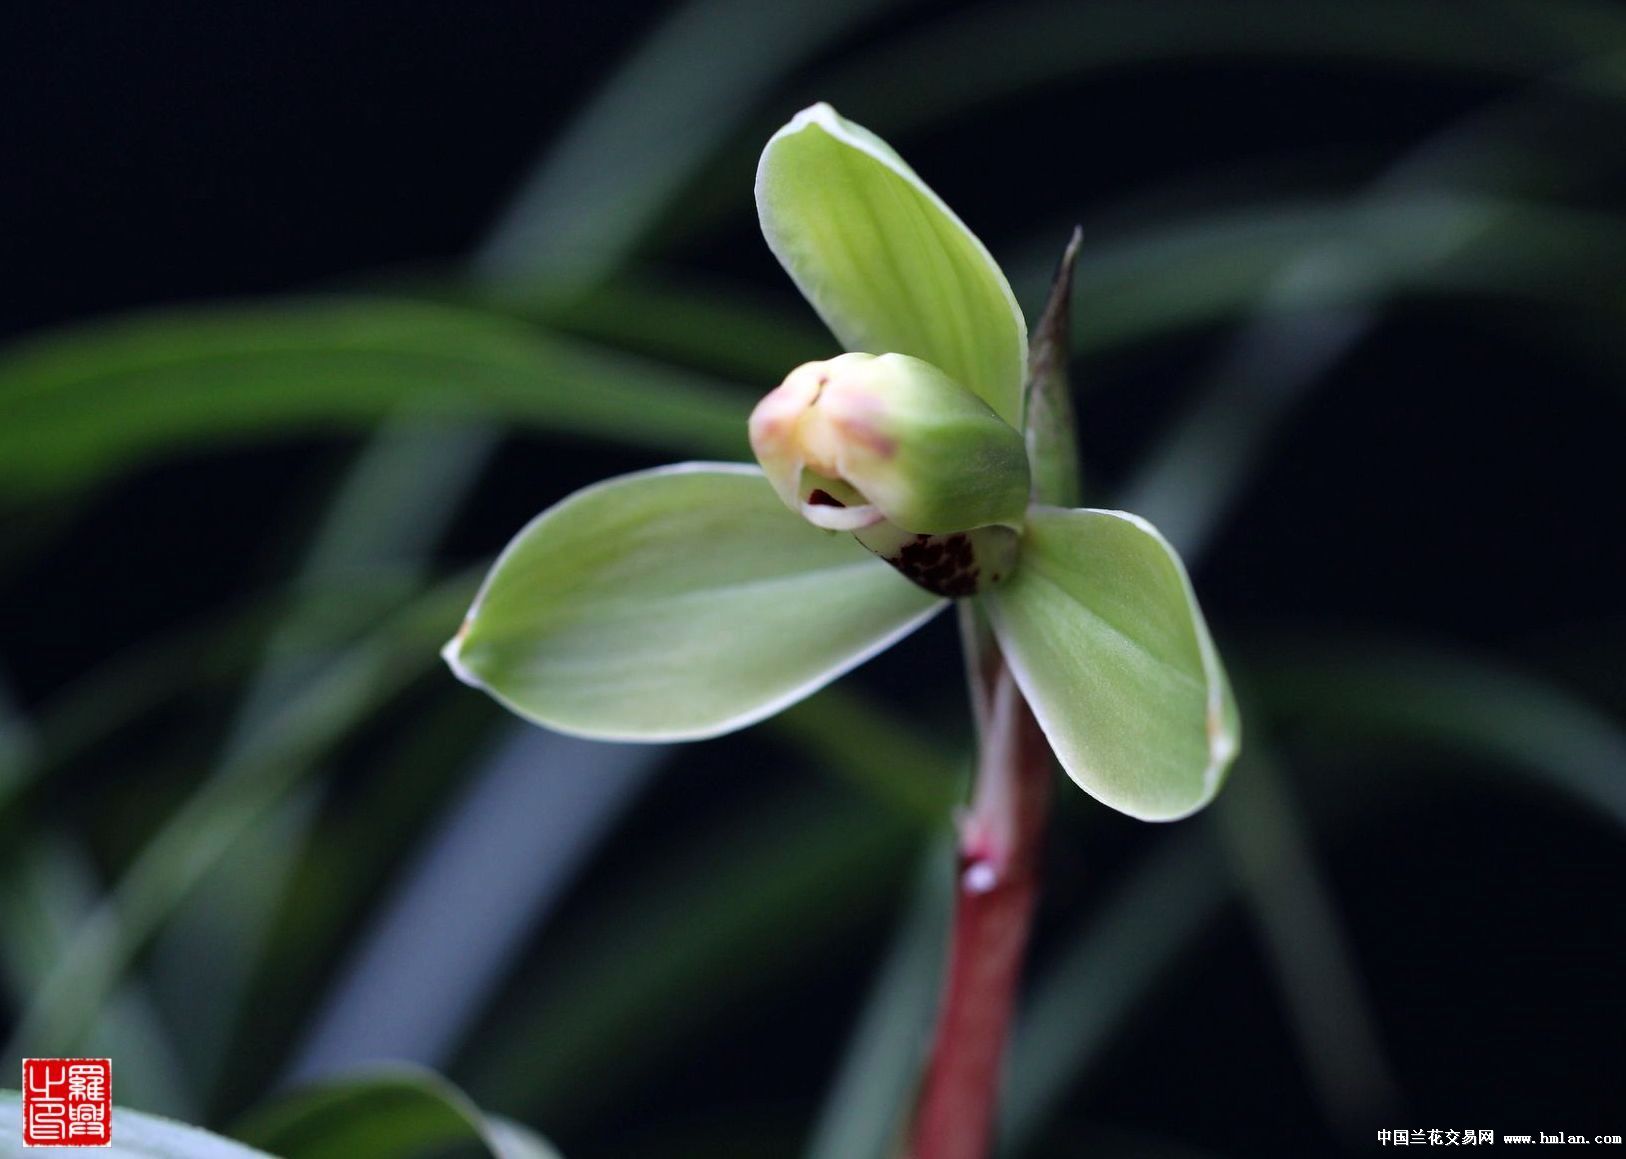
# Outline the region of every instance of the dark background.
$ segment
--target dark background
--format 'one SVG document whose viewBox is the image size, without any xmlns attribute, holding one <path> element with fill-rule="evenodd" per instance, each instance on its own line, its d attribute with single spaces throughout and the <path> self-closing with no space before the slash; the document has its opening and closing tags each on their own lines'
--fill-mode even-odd
<svg viewBox="0 0 1626 1159">
<path fill-rule="evenodd" d="M 1220 50 L 1187 50 L 1189 6 L 1171 5 L 1148 50 L 1101 63 L 1081 38 L 1077 68 L 911 123 L 911 75 L 875 111 L 840 88 L 844 65 L 968 18 L 998 20 L 998 5 L 900 5 L 866 18 L 763 88 L 641 243 L 630 267 L 725 286 L 808 323 L 757 234 L 748 191 L 755 151 L 774 126 L 820 95 L 889 138 L 1010 267 L 1031 318 L 1041 258 L 1084 222 L 1077 374 L 1087 474 L 1098 502 L 1120 502 L 1179 415 L 1213 397 L 1206 427 L 1274 415 L 1240 453 L 1236 488 L 1193 570 L 1205 610 L 1238 674 L 1251 736 L 1275 749 L 1275 782 L 1293 802 L 1372 1047 L 1348 1045 L 1323 1013 L 1321 958 L 1271 950 L 1271 911 L 1229 901 L 1200 929 L 1053 1115 L 1032 1154 L 1368 1154 L 1379 1127 L 1626 1131 L 1622 800 L 1623 586 L 1622 169 L 1626 159 L 1626 89 L 1580 91 L 1552 78 L 1626 50 L 1621 5 L 1349 4 L 1355 49 L 1327 49 L 1337 30 L 1283 27 L 1271 6 L 1212 4 L 1198 23 L 1236 21 Z M 347 293 L 455 282 L 543 153 L 666 12 L 665 4 L 18 4 L 0 18 L 0 221 L 8 338 L 142 310 L 320 290 Z M 796 968 L 764 973 L 744 950 L 715 976 L 705 1017 L 656 1018 L 628 1037 L 629 1073 L 606 1099 L 559 1082 L 528 1102 L 523 1050 L 495 1083 L 479 1058 L 486 1031 L 549 985 L 552 949 L 599 919 L 658 853 L 679 853 L 781 770 L 800 793 L 835 793 L 817 765 L 754 733 L 685 750 L 601 841 L 564 903 L 442 1066 L 482 1101 L 535 1124 L 571 1155 L 788 1153 L 812 1119 L 908 889 L 917 837 L 873 866 L 862 916 L 799 950 Z M 169 448 L 84 487 L 7 502 L 0 604 L 3 677 L 26 717 L 112 657 L 288 582 L 326 496 L 361 446 L 361 433 L 270 430 L 258 436 Z M 1564 223 L 1563 246 L 1511 219 L 1443 284 L 1408 276 L 1438 232 L 1419 209 L 1415 241 L 1379 255 L 1390 278 L 1369 296 L 1331 301 L 1261 279 L 1255 306 L 1123 341 L 1091 340 L 1129 294 L 1176 297 L 1208 275 L 1200 266 L 1091 267 L 1090 249 L 1208 222 L 1354 204 L 1388 181 L 1419 204 L 1441 193 L 1535 206 Z M 156 823 L 196 784 L 231 704 L 229 680 L 152 712 L 57 770 L 0 820 L 13 849 L 61 832 L 79 841 L 102 884 L 116 880 Z M 347 887 L 339 930 L 278 984 L 289 957 L 258 962 L 259 1007 L 235 1023 L 233 1061 L 194 1106 L 217 1126 L 270 1091 L 345 941 L 467 775 L 457 760 L 418 778 Z M 528 516 L 580 484 L 667 454 L 510 429 L 432 557 L 438 573 L 488 558 Z M 367 720 L 322 768 L 314 805 L 332 842 L 370 831 L 407 720 L 433 705 L 462 736 L 491 737 L 505 722 L 437 669 Z M 1169 830 L 1132 824 L 1066 788 L 1035 962 L 1038 973 Z M 954 642 L 944 624 L 855 678 L 923 730 L 963 739 Z M 1465 723 L 1412 727 L 1434 702 L 1405 691 L 1435 660 L 1451 659 Z M 1582 707 L 1616 749 L 1597 747 L 1504 672 Z M 1337 689 L 1359 659 L 1370 678 L 1371 713 L 1340 717 Z M 1552 787 L 1587 761 L 1613 814 Z M 1476 672 L 1530 712 L 1522 724 L 1472 692 Z M 1548 781 L 1501 775 L 1550 739 Z M 1383 248 L 1357 232 L 1332 240 L 1361 259 Z M 1309 937 L 1288 904 L 1278 935 Z M 727 55 L 692 62 L 695 70 L 734 68 Z"/>
</svg>

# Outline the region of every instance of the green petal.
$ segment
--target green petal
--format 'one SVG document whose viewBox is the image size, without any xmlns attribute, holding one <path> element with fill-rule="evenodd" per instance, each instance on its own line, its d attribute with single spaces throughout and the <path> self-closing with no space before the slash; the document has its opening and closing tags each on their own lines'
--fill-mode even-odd
<svg viewBox="0 0 1626 1159">
<path fill-rule="evenodd" d="M 1066 771 L 1085 791 L 1122 812 L 1145 820 L 1172 820 L 1192 813 L 1212 799 L 1239 748 L 1240 724 L 1228 683 L 1179 556 L 1149 523 L 1125 512 L 1037 507 L 1029 514 L 1017 574 L 987 597 L 994 626 L 1017 680 Z"/>
<path fill-rule="evenodd" d="M 843 119 L 822 102 L 802 111 L 770 139 L 757 169 L 756 194 L 763 232 L 774 254 L 847 350 L 878 354 L 897 352 L 929 361 L 982 398 L 1007 424 L 1021 430 L 1021 402 L 1026 356 L 1026 326 L 1005 277 L 983 245 L 887 144 L 870 132 Z"/>
<path fill-rule="evenodd" d="M 487 691 L 518 714 L 559 731 L 598 738 L 646 741 L 691 739 L 725 733 L 762 719 L 806 696 L 926 621 L 943 603 L 904 579 L 847 535 L 819 531 L 787 511 L 758 469 L 733 464 L 685 464 L 619 477 L 580 491 L 539 516 L 511 542 L 491 571 L 459 635 L 443 653 L 460 678 Z"/>
</svg>

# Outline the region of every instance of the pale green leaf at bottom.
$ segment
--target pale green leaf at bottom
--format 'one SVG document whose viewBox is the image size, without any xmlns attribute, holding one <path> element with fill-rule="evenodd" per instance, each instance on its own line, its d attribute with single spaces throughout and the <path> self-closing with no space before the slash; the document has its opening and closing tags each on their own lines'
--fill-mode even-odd
<svg viewBox="0 0 1626 1159">
<path fill-rule="evenodd" d="M 647 741 L 693 739 L 742 728 L 803 698 L 921 624 L 942 605 L 844 534 L 819 531 L 787 511 L 758 469 L 730 464 L 687 464 L 619 477 L 580 491 L 539 516 L 514 539 L 493 567 L 462 631 L 445 653 L 460 678 L 486 690 L 520 715 L 560 731 L 597 738 Z"/>
<path fill-rule="evenodd" d="M 21 1147 L 23 1118 L 20 1092 L 0 1089 L 0 1155 L 37 1157 L 93 1155 L 100 1159 L 273 1159 L 267 1153 L 188 1125 L 116 1105 L 111 1112 L 111 1145 L 90 1147 L 84 1145 L 28 1148 Z"/>
<path fill-rule="evenodd" d="M 1240 726 L 1230 689 L 1184 569 L 1172 547 L 1145 520 L 1121 512 L 1036 507 L 1030 513 L 1016 575 L 987 597 L 993 625 L 1018 683 L 1068 775 L 1088 793 L 1124 813 L 1146 820 L 1172 820 L 1192 813 L 1212 800 L 1240 746 Z"/>
<path fill-rule="evenodd" d="M 482 1111 L 458 1088 L 436 1073 L 403 1064 L 386 1064 L 326 1079 L 292 1090 L 254 1112 L 236 1127 L 238 1134 L 271 1153 L 293 1159 L 415 1159 L 425 1156 L 480 1154 L 496 1159 L 560 1159 L 559 1151 L 526 1127 Z"/>
</svg>

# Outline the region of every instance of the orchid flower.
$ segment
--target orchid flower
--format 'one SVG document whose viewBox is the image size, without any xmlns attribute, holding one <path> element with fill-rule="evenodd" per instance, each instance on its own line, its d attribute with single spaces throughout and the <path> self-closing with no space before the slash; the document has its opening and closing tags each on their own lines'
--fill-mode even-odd
<svg viewBox="0 0 1626 1159">
<path fill-rule="evenodd" d="M 1028 328 L 1004 274 L 972 233 L 884 141 L 820 103 L 801 112 L 769 140 L 757 170 L 756 199 L 767 244 L 847 353 L 797 368 L 755 408 L 748 431 L 760 465 L 686 463 L 616 477 L 575 493 L 536 517 L 501 553 L 445 657 L 455 673 L 527 719 L 564 733 L 630 742 L 707 738 L 745 727 L 797 702 L 926 623 L 953 601 L 972 601 L 995 641 L 1063 769 L 1086 792 L 1133 817 L 1163 820 L 1190 814 L 1211 800 L 1239 746 L 1239 723 L 1227 680 L 1179 556 L 1148 522 L 1125 512 L 1064 507 L 1072 434 L 1042 429 L 1059 413 L 1030 399 Z"/>
</svg>

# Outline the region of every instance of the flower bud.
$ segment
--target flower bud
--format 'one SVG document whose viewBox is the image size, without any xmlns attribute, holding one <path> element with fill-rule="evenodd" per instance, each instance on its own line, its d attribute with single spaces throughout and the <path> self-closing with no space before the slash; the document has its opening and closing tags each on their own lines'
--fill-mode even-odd
<svg viewBox="0 0 1626 1159">
<path fill-rule="evenodd" d="M 769 479 L 786 504 L 819 527 L 853 531 L 885 520 L 910 533 L 936 535 L 996 524 L 1019 528 L 1028 501 L 1030 484 L 1024 439 L 977 397 L 926 362 L 906 355 L 852 353 L 800 366 L 758 404 L 749 421 L 752 446 Z"/>
<path fill-rule="evenodd" d="M 770 482 L 787 506 L 821 529 L 853 531 L 859 540 L 921 586 L 947 596 L 970 595 L 1009 574 L 1031 487 L 1024 439 L 980 399 L 928 363 L 906 355 L 851 353 L 798 367 L 758 404 L 750 419 L 750 442 Z"/>
</svg>

